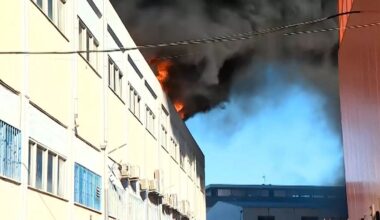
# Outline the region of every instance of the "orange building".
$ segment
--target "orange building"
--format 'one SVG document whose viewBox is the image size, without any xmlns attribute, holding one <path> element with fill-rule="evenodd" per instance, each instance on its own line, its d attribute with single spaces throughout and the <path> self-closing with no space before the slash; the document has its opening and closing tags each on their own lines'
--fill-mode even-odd
<svg viewBox="0 0 380 220">
<path fill-rule="evenodd" d="M 370 219 L 380 208 L 380 25 L 365 28 L 353 29 L 344 29 L 348 26 L 368 24 L 380 22 L 380 2 L 376 0 L 339 0 L 339 12 L 354 10 L 365 11 L 359 14 L 353 14 L 340 18 L 340 24 L 341 28 L 340 37 L 339 62 L 339 71 L 343 138 L 347 192 L 349 215 L 349 219 Z"/>
</svg>

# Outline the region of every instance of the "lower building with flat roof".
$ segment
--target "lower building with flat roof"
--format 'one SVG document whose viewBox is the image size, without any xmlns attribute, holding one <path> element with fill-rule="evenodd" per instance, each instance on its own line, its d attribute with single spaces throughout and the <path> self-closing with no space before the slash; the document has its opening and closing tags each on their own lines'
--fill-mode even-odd
<svg viewBox="0 0 380 220">
<path fill-rule="evenodd" d="M 264 185 L 210 185 L 206 187 L 207 220 L 302 220 L 347 220 L 347 205 L 346 200 L 345 187 L 315 186 L 286 186 Z"/>
</svg>

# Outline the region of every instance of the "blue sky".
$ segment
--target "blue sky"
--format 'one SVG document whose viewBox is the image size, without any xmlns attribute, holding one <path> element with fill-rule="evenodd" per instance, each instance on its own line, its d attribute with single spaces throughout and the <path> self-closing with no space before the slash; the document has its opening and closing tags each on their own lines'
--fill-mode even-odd
<svg viewBox="0 0 380 220">
<path fill-rule="evenodd" d="M 266 79 L 262 89 L 251 97 L 244 100 L 234 95 L 224 108 L 217 108 L 207 113 L 199 114 L 185 122 L 205 154 L 206 160 L 206 184 L 263 184 L 265 179 L 265 184 L 296 185 L 335 185 L 343 175 L 343 162 L 340 136 L 334 133 L 326 119 L 324 108 L 325 99 L 321 96 L 306 87 L 301 83 L 285 83 L 281 78 L 281 73 L 268 68 L 265 75 Z M 281 91 L 280 96 L 277 91 Z"/>
</svg>

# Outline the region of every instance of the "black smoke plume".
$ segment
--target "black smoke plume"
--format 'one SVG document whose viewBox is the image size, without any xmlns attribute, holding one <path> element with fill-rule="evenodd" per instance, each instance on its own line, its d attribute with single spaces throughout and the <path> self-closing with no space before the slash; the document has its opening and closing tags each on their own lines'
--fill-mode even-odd
<svg viewBox="0 0 380 220">
<path fill-rule="evenodd" d="M 242 98 L 255 96 L 260 89 L 263 78 L 260 72 L 265 66 L 272 65 L 281 66 L 286 74 L 285 80 L 291 83 L 301 83 L 307 88 L 324 96 L 327 100 L 325 110 L 332 127 L 338 134 L 340 122 L 337 74 L 337 64 L 338 36 L 336 32 L 286 37 L 276 34 L 246 41 L 170 48 L 152 49 L 142 51 L 145 57 L 150 60 L 160 57 L 175 55 L 184 55 L 173 60 L 173 64 L 170 69 L 170 77 L 166 84 L 168 95 L 172 100 L 181 100 L 185 105 L 185 119 L 199 112 L 204 112 L 218 106 L 223 106 L 232 96 Z M 114 6 L 137 44 L 169 42 L 188 39 L 195 39 L 220 35 L 259 30 L 318 18 L 336 14 L 336 1 L 330 0 L 111 0 Z M 296 29 L 313 29 L 337 26 L 336 20 L 330 20 L 322 23 Z"/>
</svg>

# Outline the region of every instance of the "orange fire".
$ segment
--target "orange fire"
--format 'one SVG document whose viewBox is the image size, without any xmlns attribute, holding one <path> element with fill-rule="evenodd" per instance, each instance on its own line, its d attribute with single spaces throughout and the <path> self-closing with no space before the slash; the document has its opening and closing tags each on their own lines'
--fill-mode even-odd
<svg viewBox="0 0 380 220">
<path fill-rule="evenodd" d="M 180 102 L 181 101 L 176 101 L 175 103 L 174 101 L 174 106 L 176 110 L 181 118 L 182 119 L 186 118 L 185 117 L 184 108 L 184 103 Z"/>
<path fill-rule="evenodd" d="M 166 82 L 168 81 L 170 73 L 169 72 L 170 69 L 173 64 L 173 62 L 169 60 L 166 60 L 154 59 L 150 61 L 150 63 L 156 66 L 157 74 L 156 76 L 160 83 L 163 89 L 167 94 L 168 91 L 167 84 Z M 175 108 L 181 118 L 183 119 L 185 118 L 184 107 L 184 103 L 180 101 L 177 100 L 173 102 Z"/>
<path fill-rule="evenodd" d="M 167 60 L 163 60 L 161 61 L 157 61 L 157 78 L 162 86 L 168 79 L 169 77 L 169 71 L 170 67 L 174 64 L 171 61 Z"/>
</svg>

